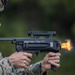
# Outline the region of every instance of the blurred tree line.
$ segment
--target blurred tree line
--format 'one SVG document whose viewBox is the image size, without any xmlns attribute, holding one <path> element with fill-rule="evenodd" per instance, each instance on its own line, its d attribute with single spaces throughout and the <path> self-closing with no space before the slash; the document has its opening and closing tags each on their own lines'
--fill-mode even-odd
<svg viewBox="0 0 75 75">
<path fill-rule="evenodd" d="M 62 41 L 63 41 L 67 38 L 70 38 L 71 39 L 73 44 L 75 44 L 75 0 L 9 0 L 6 6 L 5 5 L 5 9 L 4 11 L 0 13 L 0 37 L 27 37 L 27 32 L 30 31 L 56 31 L 57 33 L 57 38 L 61 40 Z M 49 74 L 48 75 L 51 73 L 53 75 L 64 75 L 62 74 L 67 75 L 65 74 L 70 75 L 74 74 L 75 66 L 74 68 L 75 63 L 74 56 L 75 51 L 73 49 L 71 52 L 61 51 L 62 54 L 61 59 L 61 66 L 58 70 L 58 72 L 55 72 L 49 71 Z M 5 56 L 9 56 L 11 53 L 15 52 L 15 46 L 11 45 L 10 42 L 4 42 L 0 41 L 0 50 L 3 54 L 4 58 Z M 38 55 L 36 62 L 37 61 L 43 58 L 44 55 Z M 39 58 L 40 56 L 40 59 L 38 59 Z"/>
</svg>

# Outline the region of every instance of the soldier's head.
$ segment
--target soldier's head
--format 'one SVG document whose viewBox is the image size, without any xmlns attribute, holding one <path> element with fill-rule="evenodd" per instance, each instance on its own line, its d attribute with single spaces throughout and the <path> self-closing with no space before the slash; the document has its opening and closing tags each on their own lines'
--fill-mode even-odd
<svg viewBox="0 0 75 75">
<path fill-rule="evenodd" d="M 0 12 L 4 10 L 4 4 L 5 6 L 8 0 L 0 0 Z"/>
</svg>

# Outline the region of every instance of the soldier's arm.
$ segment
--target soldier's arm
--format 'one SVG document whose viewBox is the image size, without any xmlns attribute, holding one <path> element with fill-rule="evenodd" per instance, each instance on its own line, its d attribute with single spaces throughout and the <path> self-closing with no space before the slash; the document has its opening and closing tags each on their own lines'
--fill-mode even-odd
<svg viewBox="0 0 75 75">
<path fill-rule="evenodd" d="M 46 75 L 46 72 L 45 72 L 42 74 L 42 72 L 41 61 L 34 64 L 32 64 L 27 68 L 29 69 L 19 68 L 21 69 L 16 69 L 17 74 L 19 75 Z"/>
<path fill-rule="evenodd" d="M 13 74 L 14 75 L 15 71 L 15 69 L 10 60 L 6 57 L 4 59 L 3 57 L 0 61 L 0 75 L 4 75 Z"/>
<path fill-rule="evenodd" d="M 32 75 L 42 75 L 46 75 L 46 71 L 42 74 L 42 67 L 41 62 L 42 61 L 38 62 L 29 66 L 29 71 L 32 72 Z M 30 75 L 30 74 L 29 73 L 29 75 Z"/>
</svg>

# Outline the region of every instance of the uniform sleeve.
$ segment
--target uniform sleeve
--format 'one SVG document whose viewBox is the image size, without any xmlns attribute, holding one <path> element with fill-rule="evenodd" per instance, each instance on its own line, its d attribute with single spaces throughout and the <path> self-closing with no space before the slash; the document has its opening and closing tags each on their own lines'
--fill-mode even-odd
<svg viewBox="0 0 75 75">
<path fill-rule="evenodd" d="M 3 57 L 0 61 L 0 75 L 15 75 L 15 72 L 16 70 L 10 61 L 6 56 L 4 59 Z"/>
<path fill-rule="evenodd" d="M 6 57 L 7 58 L 2 58 L 0 61 L 0 75 L 41 75 L 42 71 L 41 66 L 41 62 L 38 62 L 34 64 L 32 64 L 27 68 L 29 69 L 19 68 L 18 69 L 14 67 L 10 60 Z M 45 75 L 47 74 L 42 74 Z"/>
<path fill-rule="evenodd" d="M 41 62 L 36 62 L 38 63 L 32 64 L 27 68 L 29 69 L 25 69 L 21 68 L 23 69 L 19 68 L 21 69 L 17 69 L 17 74 L 20 75 L 42 75 L 41 73 L 42 73 Z M 43 75 L 47 75 L 46 74 L 46 71 L 45 73 Z"/>
</svg>

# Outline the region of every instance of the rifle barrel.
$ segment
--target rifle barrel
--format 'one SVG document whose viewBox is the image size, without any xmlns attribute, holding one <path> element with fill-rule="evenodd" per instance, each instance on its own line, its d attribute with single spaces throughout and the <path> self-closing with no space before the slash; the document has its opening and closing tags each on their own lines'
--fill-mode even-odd
<svg viewBox="0 0 75 75">
<path fill-rule="evenodd" d="M 12 41 L 14 39 L 26 39 L 24 38 L 0 38 L 0 41 Z"/>
</svg>

